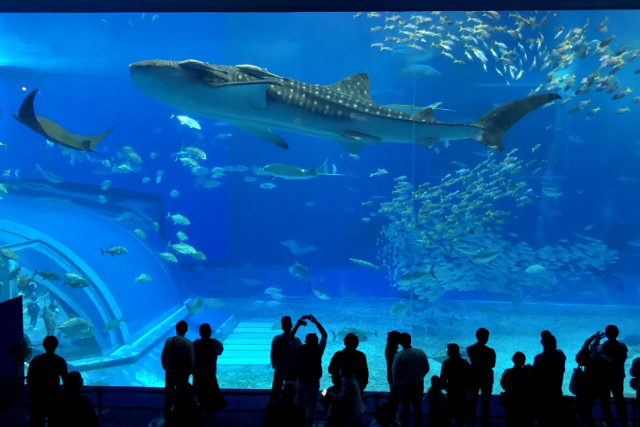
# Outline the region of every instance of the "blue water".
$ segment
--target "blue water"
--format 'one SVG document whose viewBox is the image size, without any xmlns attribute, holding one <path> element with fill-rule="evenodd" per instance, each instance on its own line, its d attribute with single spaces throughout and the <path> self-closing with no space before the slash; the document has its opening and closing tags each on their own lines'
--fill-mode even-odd
<svg viewBox="0 0 640 427">
<path fill-rule="evenodd" d="M 455 63 L 430 44 L 440 39 L 424 35 L 423 53 L 409 47 L 399 48 L 384 37 L 405 37 L 397 30 L 371 31 L 379 25 L 399 25 L 392 20 L 349 14 L 222 14 L 0 15 L 0 142 L 10 141 L 6 151 L 0 149 L 0 170 L 5 171 L 0 242 L 19 252 L 25 271 L 91 272 L 91 287 L 73 290 L 60 282 L 38 283 L 41 308 L 55 294 L 60 323 L 72 314 L 88 317 L 95 329 L 95 339 L 62 338 L 61 349 L 93 381 L 105 381 L 115 385 L 156 385 L 162 378 L 157 359 L 158 346 L 177 318 L 185 318 L 194 298 L 219 300 L 188 319 L 192 339 L 201 323 L 209 321 L 225 340 L 239 324 L 258 323 L 269 326 L 283 315 L 299 316 L 312 309 L 336 330 L 349 325 L 380 334 L 362 345 L 382 375 L 372 389 L 385 389 L 383 362 L 384 332 L 395 327 L 422 336 L 429 355 L 437 353 L 450 339 L 470 340 L 478 321 L 504 334 L 499 366 L 506 367 L 513 352 L 527 345 L 529 358 L 538 350 L 535 336 L 525 343 L 505 325 L 522 315 L 537 334 L 540 307 L 545 307 L 551 329 L 565 338 L 564 350 L 571 355 L 592 332 L 611 323 L 623 324 L 621 336 L 631 336 L 640 298 L 637 282 L 640 241 L 637 161 L 640 151 L 634 93 L 614 102 L 606 91 L 577 95 L 569 103 L 536 110 L 517 122 L 504 136 L 505 152 L 487 155 L 487 149 L 474 140 L 439 142 L 430 150 L 411 144 L 384 143 L 361 150 L 356 158 L 332 141 L 274 129 L 290 146 L 285 151 L 212 118 L 200 117 L 152 100 L 137 89 L 129 77 L 128 64 L 149 59 L 197 60 L 220 65 L 253 64 L 279 76 L 325 86 L 357 73 L 368 73 L 374 103 L 425 106 L 442 101 L 434 117 L 446 122 L 471 123 L 496 106 L 523 97 L 547 81 L 556 57 L 546 57 L 572 29 L 590 25 L 584 34 L 590 48 L 588 56 L 556 70 L 548 79 L 576 76 L 570 90 L 558 82 L 560 96 L 569 97 L 598 66 L 597 42 L 616 34 L 610 45 L 613 53 L 628 43 L 627 53 L 640 48 L 635 29 L 637 13 L 589 11 L 552 14 L 544 28 L 521 30 L 524 53 L 509 33 L 492 31 L 485 48 L 480 38 L 464 49 L 460 28 L 475 25 L 462 13 L 401 13 L 401 21 L 416 15 L 431 17 L 444 31 L 419 25 L 421 30 L 442 33 L 442 39 L 454 41 L 451 54 L 466 65 Z M 406 228 L 401 215 L 377 215 L 380 204 L 399 196 L 392 192 L 403 175 L 415 192 L 425 181 L 437 185 L 485 161 L 503 162 L 510 155 L 536 164 L 511 179 L 532 189 L 531 202 L 521 207 L 508 197 L 489 208 L 509 211 L 504 224 L 472 227 L 479 232 L 445 237 L 424 252 L 412 243 L 399 252 L 389 252 L 396 235 Z M 126 161 L 116 154 L 128 145 L 144 160 L 136 173 L 95 174 L 104 158 L 75 151 L 74 158 L 13 119 L 26 95 L 36 88 L 35 113 L 57 122 L 75 134 L 96 135 L 117 124 L 95 151 L 119 164 Z M 555 277 L 552 288 L 523 288 L 527 258 L 515 269 L 505 268 L 506 257 L 523 257 L 517 248 L 523 241 L 536 250 L 558 245 L 575 254 L 577 245 L 597 243 L 609 251 L 606 260 L 582 251 L 577 261 L 560 261 L 568 274 Z M 170 154 L 180 151 L 180 143 L 206 151 L 205 167 L 246 166 L 246 172 L 225 171 L 218 187 L 207 189 L 195 183 L 197 177 Z M 230 357 L 220 374 L 223 387 L 268 387 L 270 370 L 266 365 L 247 365 Z M 511 250 L 482 265 L 442 245 L 476 239 L 478 235 L 508 243 Z M 327 172 L 343 175 L 300 180 L 270 179 L 252 174 L 251 167 L 283 162 L 303 168 L 319 167 L 327 159 Z M 402 274 L 433 265 L 440 281 L 414 284 L 413 291 L 428 287 L 442 294 L 420 309 L 419 293 L 399 290 L 395 283 Z M 486 268 L 501 275 L 510 285 L 498 289 L 488 274 L 478 280 L 447 281 L 451 266 L 471 273 Z M 188 234 L 187 243 L 207 256 L 204 261 L 167 250 L 167 243 L 177 244 L 177 231 Z M 486 49 L 504 43 L 514 55 L 516 80 Z M 613 76 L 622 89 L 637 87 L 634 61 Z M 516 19 L 505 12 L 497 23 L 478 13 L 484 24 L 515 29 Z M 296 255 L 279 242 L 294 239 L 317 249 Z M 296 261 L 309 268 L 310 278 L 292 278 L 288 268 Z M 388 310 L 401 299 L 416 310 L 392 317 Z M 99 252 L 111 245 L 125 246 L 129 253 L 112 258 Z M 267 307 L 269 286 L 281 289 L 280 306 Z M 180 124 L 173 115 L 188 115 L 200 123 L 201 131 Z M 34 169 L 36 164 L 65 180 L 53 185 Z M 427 315 L 438 319 L 438 332 L 419 329 Z M 126 322 L 110 333 L 102 332 L 106 322 L 123 317 Z M 41 319 L 35 330 L 24 329 L 39 344 L 45 332 Z M 187 216 L 190 226 L 173 225 L 167 214 Z M 2 299 L 18 295 L 15 281 L 0 293 Z M 425 71 L 427 65 L 441 74 L 412 77 L 411 71 Z M 179 263 L 165 262 L 156 253 L 173 252 Z M 359 267 L 350 258 L 368 261 L 382 269 Z M 415 199 L 413 212 L 404 217 L 415 221 L 422 200 Z M 558 198 L 543 194 L 543 186 L 562 190 Z M 568 109 L 589 98 L 591 102 L 574 115 Z M 320 300 L 309 288 L 327 291 L 332 299 Z M 486 73 L 472 46 L 487 55 Z M 608 32 L 596 33 L 595 28 L 607 16 Z M 145 285 L 134 281 L 143 272 L 154 279 Z M 136 219 L 115 220 L 125 211 L 135 214 Z M 40 239 L 56 249 L 43 255 Z M 249 372 L 257 379 L 251 384 L 239 380 Z M 398 52 L 381 51 L 374 42 L 395 48 Z M 592 267 L 579 267 L 579 259 L 592 259 Z M 463 25 L 437 22 L 444 15 Z M 554 260 L 537 261 L 549 271 Z M 148 236 L 142 240 L 132 233 L 138 228 Z M 7 261 L 3 274 L 20 263 Z M 109 190 L 99 189 L 105 178 L 111 181 Z M 277 185 L 272 190 L 258 187 L 263 182 Z M 547 59 L 552 63 L 543 73 L 538 70 Z M 442 319 L 441 306 L 453 310 Z M 370 177 L 380 168 L 389 174 Z M 527 39 L 541 39 L 541 49 Z M 586 113 L 597 107 L 601 109 L 590 118 Z M 528 70 L 535 55 L 537 68 Z"/>
</svg>

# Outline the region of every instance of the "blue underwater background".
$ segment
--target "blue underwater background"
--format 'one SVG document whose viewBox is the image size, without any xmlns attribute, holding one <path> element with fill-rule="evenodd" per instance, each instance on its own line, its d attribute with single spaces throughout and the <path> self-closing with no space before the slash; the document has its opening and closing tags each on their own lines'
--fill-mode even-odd
<svg viewBox="0 0 640 427">
<path fill-rule="evenodd" d="M 393 329 L 412 332 L 414 344 L 435 358 L 430 375 L 439 373 L 438 355 L 448 342 L 471 345 L 476 327 L 487 326 L 499 355 L 497 372 L 509 366 L 512 353 L 523 349 L 530 361 L 539 350 L 539 331 L 549 327 L 570 360 L 588 336 L 612 322 L 619 326 L 633 357 L 640 352 L 638 330 L 640 229 L 638 196 L 640 147 L 635 92 L 613 101 L 613 94 L 638 86 L 637 64 L 629 59 L 639 47 L 636 11 L 501 13 L 499 21 L 463 12 L 380 13 L 381 17 L 338 13 L 296 14 L 60 14 L 0 15 L 0 143 L 0 168 L 4 190 L 0 202 L 0 244 L 18 253 L 19 260 L 5 257 L 0 279 L 19 266 L 23 276 L 49 270 L 61 276 L 59 281 L 34 278 L 35 286 L 18 288 L 19 278 L 4 281 L 0 301 L 23 293 L 25 305 L 35 295 L 41 311 L 52 303 L 59 324 L 79 317 L 94 327 L 87 338 L 62 334 L 60 350 L 91 384 L 158 386 L 164 379 L 157 355 L 176 321 L 185 317 L 191 326 L 187 337 L 195 339 L 199 325 L 208 321 L 225 347 L 218 372 L 222 388 L 270 388 L 268 346 L 281 316 L 313 313 L 331 332 L 324 367 L 349 328 L 357 328 L 372 370 L 371 390 L 387 390 L 384 360 L 385 333 Z M 384 143 L 361 150 L 356 158 L 332 141 L 274 129 L 290 145 L 286 152 L 216 119 L 195 116 L 156 102 L 138 91 L 129 77 L 128 64 L 149 59 L 194 60 L 223 65 L 252 64 L 282 77 L 325 86 L 357 73 L 368 74 L 373 102 L 381 105 L 400 104 L 407 111 L 442 102 L 433 113 L 438 120 L 469 124 L 499 105 L 528 95 L 537 89 L 575 98 L 536 110 L 518 121 L 504 136 L 505 152 L 490 152 L 475 140 L 440 142 L 429 150 L 414 144 Z M 117 124 L 95 151 L 113 162 L 107 167 L 99 155 L 64 151 L 13 119 L 26 95 L 36 89 L 35 112 L 80 135 L 96 135 Z M 603 39 L 614 36 L 607 54 L 624 62 L 619 72 L 609 75 L 612 65 L 599 71 L 607 90 L 619 81 L 619 89 L 574 94 L 602 62 L 593 54 Z M 326 173 L 308 180 L 270 179 L 252 174 L 252 166 L 282 163 L 310 169 L 326 162 Z M 180 152 L 181 143 L 207 152 L 201 166 L 226 168 L 209 189 L 173 153 Z M 454 190 L 493 194 L 475 205 L 482 217 L 463 224 L 457 217 Z M 179 230 L 189 236 L 185 242 L 207 257 L 199 260 L 169 249 Z M 33 329 L 25 312 L 25 331 L 37 349 L 45 333 L 42 317 Z M 433 203 L 452 203 L 446 216 L 423 204 L 432 187 L 441 186 Z M 111 169 L 127 161 L 127 146 L 143 159 L 125 174 Z M 84 277 L 90 286 L 74 289 L 64 284 L 70 271 Z M 502 196 L 519 182 L 529 191 L 524 199 Z M 495 186 L 478 180 L 485 170 L 502 178 Z M 175 116 L 186 115 L 199 122 L 201 130 L 181 124 Z M 126 247 L 125 255 L 100 255 L 111 245 Z M 491 260 L 479 260 L 477 255 L 490 247 L 499 249 Z M 296 262 L 310 273 L 301 278 L 289 271 Z M 174 224 L 168 214 L 188 217 L 189 225 Z M 555 55 L 567 36 L 576 46 Z M 518 174 L 509 170 L 513 157 L 523 161 Z M 35 166 L 64 180 L 55 184 Z M 514 78 L 501 58 L 513 58 Z M 475 245 L 474 253 L 461 253 L 461 244 Z M 164 260 L 158 253 L 174 253 L 178 262 Z M 527 265 L 538 265 L 544 272 L 526 273 Z M 460 28 L 486 24 L 470 34 Z M 377 268 L 358 265 L 349 259 L 364 260 Z M 607 32 L 595 31 L 606 16 Z M 588 99 L 583 108 L 569 114 L 569 109 Z M 153 279 L 146 284 L 136 280 L 144 273 Z M 309 250 L 300 254 L 283 241 Z M 384 37 L 410 37 L 401 44 Z M 584 60 L 578 57 L 585 45 L 590 49 Z M 105 330 L 109 320 L 125 320 Z M 547 16 L 546 25 L 530 29 Z M 434 20 L 428 25 L 415 15 Z M 507 33 L 516 29 L 522 40 Z M 389 173 L 371 177 L 381 168 Z M 466 33 L 476 40 L 459 40 Z"/>
</svg>

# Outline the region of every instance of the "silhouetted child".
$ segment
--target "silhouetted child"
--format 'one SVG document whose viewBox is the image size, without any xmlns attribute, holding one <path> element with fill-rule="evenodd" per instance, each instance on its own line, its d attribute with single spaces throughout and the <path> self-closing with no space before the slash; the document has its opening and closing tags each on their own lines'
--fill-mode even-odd
<svg viewBox="0 0 640 427">
<path fill-rule="evenodd" d="M 64 381 L 64 391 L 50 417 L 50 427 L 98 427 L 99 423 L 92 404 L 88 397 L 80 394 L 80 391 L 83 386 L 83 379 L 80 373 L 76 371 L 72 371 L 66 377 Z"/>
<path fill-rule="evenodd" d="M 431 379 L 431 386 L 427 392 L 424 400 L 427 402 L 429 410 L 429 427 L 441 427 L 445 425 L 444 409 L 445 397 L 443 390 L 443 384 L 439 376 L 433 376 Z"/>
</svg>

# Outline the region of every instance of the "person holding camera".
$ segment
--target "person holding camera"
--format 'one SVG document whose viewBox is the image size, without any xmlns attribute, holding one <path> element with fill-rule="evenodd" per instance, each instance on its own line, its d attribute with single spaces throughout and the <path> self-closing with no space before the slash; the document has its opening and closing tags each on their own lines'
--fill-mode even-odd
<svg viewBox="0 0 640 427">
<path fill-rule="evenodd" d="M 301 317 L 302 325 L 306 327 L 306 319 L 316 326 L 321 335 L 320 341 L 318 341 L 318 336 L 314 333 L 307 334 L 305 338 L 305 344 L 299 349 L 295 372 L 298 384 L 297 404 L 306 410 L 307 427 L 313 426 L 320 385 L 320 379 L 322 376 L 322 359 L 326 345 L 328 336 L 326 331 L 313 315 L 307 315 Z"/>
<path fill-rule="evenodd" d="M 581 420 L 587 424 L 587 427 L 595 427 L 595 422 L 592 414 L 592 410 L 595 405 L 597 399 L 601 398 L 601 405 L 609 405 L 609 399 L 603 400 L 605 390 L 605 379 L 609 364 L 606 359 L 601 356 L 598 350 L 600 345 L 600 341 L 604 335 L 600 330 L 587 339 L 575 358 L 579 366 L 584 366 L 584 375 L 576 392 L 576 410 Z"/>
</svg>

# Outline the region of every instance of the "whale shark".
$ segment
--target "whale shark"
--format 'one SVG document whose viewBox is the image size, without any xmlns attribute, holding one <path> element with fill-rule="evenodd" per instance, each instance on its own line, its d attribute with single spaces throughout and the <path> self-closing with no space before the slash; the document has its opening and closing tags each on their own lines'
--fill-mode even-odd
<svg viewBox="0 0 640 427">
<path fill-rule="evenodd" d="M 145 95 L 164 104 L 187 113 L 225 121 L 256 137 L 283 149 L 288 149 L 288 143 L 271 129 L 287 131 L 332 140 L 354 155 L 367 146 L 379 146 L 382 142 L 413 143 L 426 148 L 432 147 L 440 140 L 449 141 L 469 139 L 477 140 L 490 149 L 503 151 L 503 134 L 520 119 L 537 108 L 562 97 L 554 93 L 538 94 L 515 100 L 494 108 L 471 124 L 445 122 L 435 119 L 431 107 L 412 114 L 378 105 L 372 101 L 368 74 L 359 73 L 329 85 L 311 84 L 276 75 L 255 65 L 214 65 L 195 60 L 176 61 L 158 60 L 146 60 L 129 65 L 130 77 L 137 88 Z"/>
</svg>

